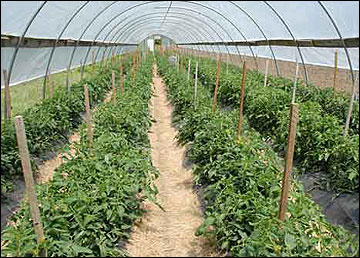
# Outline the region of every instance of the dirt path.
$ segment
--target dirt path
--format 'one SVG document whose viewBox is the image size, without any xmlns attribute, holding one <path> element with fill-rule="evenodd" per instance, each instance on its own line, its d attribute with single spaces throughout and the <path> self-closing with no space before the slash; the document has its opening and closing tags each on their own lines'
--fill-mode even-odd
<svg viewBox="0 0 360 258">
<path fill-rule="evenodd" d="M 152 150 L 152 159 L 153 163 L 159 170 L 161 174 L 155 183 L 159 190 L 158 199 L 165 212 L 152 203 L 145 203 L 145 207 L 148 212 L 144 216 L 141 221 L 134 226 L 133 232 L 126 249 L 131 256 L 140 257 L 147 257 L 151 256 L 164 257 L 169 257 L 212 256 L 216 255 L 204 240 L 195 236 L 196 230 L 203 220 L 201 215 L 199 202 L 196 195 L 192 189 L 192 176 L 191 171 L 182 166 L 185 150 L 185 148 L 177 146 L 175 138 L 176 132 L 171 123 L 171 118 L 172 106 L 167 102 L 165 88 L 160 77 L 158 77 L 156 72 L 157 68 L 154 65 L 154 77 L 153 79 L 154 95 L 149 105 L 150 112 L 155 118 L 157 122 L 153 124 L 149 134 Z"/>
</svg>

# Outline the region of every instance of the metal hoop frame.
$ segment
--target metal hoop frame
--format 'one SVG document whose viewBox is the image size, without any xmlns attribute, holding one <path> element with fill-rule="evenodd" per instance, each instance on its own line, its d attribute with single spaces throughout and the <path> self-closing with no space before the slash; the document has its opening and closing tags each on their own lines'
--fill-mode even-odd
<svg viewBox="0 0 360 258">
<path fill-rule="evenodd" d="M 140 22 L 147 19 L 146 17 L 150 15 L 159 14 L 161 14 L 165 12 L 160 12 L 158 13 L 153 13 L 140 16 L 134 19 L 133 19 L 123 26 L 117 31 L 115 33 L 111 39 L 110 40 L 110 41 L 114 41 L 114 37 L 117 36 L 118 36 L 115 40 L 115 42 L 121 41 L 125 39 L 122 39 L 121 40 L 122 33 L 119 32 L 126 27 L 129 23 L 140 18 L 142 19 L 138 22 Z M 218 33 L 212 27 L 205 23 L 201 20 L 196 18 L 197 17 L 188 17 L 187 15 L 187 19 L 188 18 L 194 19 L 201 22 L 207 26 L 222 40 L 222 39 Z M 182 17 L 180 17 L 176 15 L 172 15 L 172 14 L 186 15 L 186 14 L 171 12 L 167 13 L 171 15 L 172 16 L 168 16 L 171 18 L 180 18 L 180 20 L 176 20 L 180 22 Z M 132 23 L 129 29 L 127 30 L 132 30 L 134 26 L 137 26 L 137 23 Z M 208 31 L 204 30 L 208 36 L 214 39 L 214 37 Z M 104 41 L 106 40 L 109 34 L 105 37 Z M 125 34 L 127 31 L 126 29 L 123 33 Z M 220 51 L 219 45 L 218 47 L 219 51 Z M 153 17 L 149 17 L 151 18 L 147 18 L 150 19 Z M 112 45 L 111 50 L 113 47 Z M 128 38 L 126 39 L 127 41 L 128 39 Z"/>
<path fill-rule="evenodd" d="M 11 76 L 17 55 L 21 44 L 27 32 L 40 12 L 41 12 L 48 1 L 44 1 L 36 10 L 28 22 L 20 38 L 10 61 L 10 65 L 8 75 L 8 83 L 10 83 Z M 342 35 L 333 17 L 326 7 L 321 1 L 317 1 L 318 3 L 329 19 L 336 32 L 342 41 L 343 42 L 343 46 L 350 69 L 353 83 L 355 80 L 350 56 Z M 119 2 L 114 1 L 98 12 L 88 24 L 80 36 L 77 40 L 77 44 L 74 48 L 69 61 L 67 78 L 66 82 L 68 87 L 68 80 L 69 72 L 76 49 L 81 39 L 97 18 L 101 16 L 107 9 Z M 233 26 L 244 39 L 246 41 L 248 41 L 244 34 L 232 21 L 215 9 L 204 4 L 192 1 L 178 1 L 180 2 L 184 2 L 195 5 L 198 7 L 200 6 L 220 16 Z M 289 26 L 285 21 L 282 16 L 278 13 L 274 7 L 270 5 L 267 1 L 263 1 L 281 22 L 292 38 L 296 43 L 296 38 Z M 268 39 L 258 23 L 252 17 L 248 12 L 232 1 L 228 1 L 249 18 L 259 30 L 266 40 Z M 148 1 L 130 7 L 108 21 L 106 25 L 97 33 L 100 34 L 106 26 L 126 12 L 135 8 L 148 4 L 160 2 L 161 1 Z M 66 31 L 71 22 L 89 2 L 88 1 L 78 8 L 66 23 L 58 37 L 57 41 L 61 39 L 62 34 Z M 46 78 L 48 74 L 54 52 L 56 47 L 56 42 L 50 54 L 44 78 L 44 85 L 46 85 Z M 297 42 L 297 46 L 296 46 L 304 68 L 306 84 L 308 85 L 308 75 L 302 52 Z M 169 14 L 171 8 L 179 8 L 192 10 L 192 11 L 205 16 L 203 13 L 188 8 L 173 6 L 171 3 L 167 10 Z M 270 45 L 269 46 L 270 50 L 275 62 L 278 75 L 279 71 L 275 55 Z M 251 46 L 249 47 L 257 67 L 257 61 Z M 240 52 L 236 46 L 236 50 L 241 58 Z M 164 18 L 164 24 L 166 24 L 166 19 Z M 86 63 L 85 60 L 83 65 Z"/>
</svg>

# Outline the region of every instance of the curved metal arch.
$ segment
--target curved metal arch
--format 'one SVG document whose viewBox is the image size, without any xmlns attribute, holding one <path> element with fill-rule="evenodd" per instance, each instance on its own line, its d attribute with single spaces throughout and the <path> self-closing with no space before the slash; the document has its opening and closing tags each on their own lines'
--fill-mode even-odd
<svg viewBox="0 0 360 258">
<path fill-rule="evenodd" d="M 127 30 L 131 29 L 135 26 L 137 26 L 137 25 L 136 21 L 140 19 L 139 23 L 140 22 L 147 19 L 144 17 L 146 17 L 150 15 L 154 15 L 153 13 L 146 15 L 144 15 L 140 16 L 135 18 L 131 20 L 121 28 L 118 30 L 114 36 L 114 37 L 118 35 L 117 39 L 114 41 L 117 42 L 120 40 L 122 34 L 121 35 L 120 30 L 128 26 Z M 206 32 L 206 34 L 212 38 L 211 34 L 207 31 L 204 28 L 204 32 Z M 157 17 L 153 17 L 147 18 L 148 20 L 153 18 L 164 17 L 162 16 L 155 16 Z M 203 36 L 204 36 L 204 33 L 203 35 L 199 29 L 199 33 Z M 178 16 L 170 16 L 172 17 L 179 18 Z M 123 32 L 122 33 L 126 33 L 126 30 Z M 130 26 L 129 25 L 128 27 L 129 23 L 131 23 Z M 112 38 L 111 42 L 113 40 Z"/>
<path fill-rule="evenodd" d="M 186 33 L 190 33 L 195 40 L 197 40 L 199 39 L 195 36 L 193 35 L 201 34 L 201 31 L 195 31 L 191 29 L 191 24 L 188 25 L 188 23 L 183 23 L 189 26 L 186 26 L 189 31 L 183 31 Z M 148 24 L 149 20 L 158 20 L 164 16 L 160 16 L 158 17 L 152 17 L 156 19 L 148 19 L 146 20 L 144 19 L 140 21 L 140 25 L 141 25 L 147 22 Z M 136 24 L 132 24 L 131 27 L 135 26 L 139 26 L 139 23 L 134 23 Z M 129 30 L 125 32 L 131 33 L 132 31 L 130 30 L 129 32 Z M 111 48 L 110 50 L 108 56 L 111 52 Z M 177 23 L 173 23 L 171 24 L 176 24 L 177 26 Z M 122 36 L 122 34 L 119 35 Z M 106 50 L 107 49 L 103 50 L 106 51 Z"/>
<path fill-rule="evenodd" d="M 16 57 L 16 53 L 14 56 L 13 54 L 11 69 L 11 71 L 14 64 L 14 61 Z M 306 77 L 307 79 L 307 71 L 304 63 L 303 61 L 304 69 Z M 350 57 L 348 56 L 347 56 L 349 64 L 351 65 Z M 25 36 L 26 32 L 28 28 L 24 31 L 23 35 Z M 38 14 L 37 12 L 33 18 L 34 20 L 37 15 Z M 28 24 L 29 28 L 33 20 L 31 20 L 29 26 Z M 300 56 L 302 57 L 301 51 L 299 51 Z M 44 4 L 48 1 L 44 1 L 43 5 L 46 5 Z M 345 49 L 347 49 L 345 43 L 344 45 Z M 9 74 L 8 80 L 10 81 L 10 76 Z M 329 18 L 332 19 L 331 15 Z M 287 27 L 286 24 L 285 25 L 284 23 L 285 27 Z M 298 50 L 300 50 L 298 45 Z M 335 27 L 337 27 L 336 25 L 335 23 Z M 292 34 L 291 32 L 290 30 L 290 34 Z M 353 78 L 353 74 L 352 72 L 352 76 Z M 39 10 L 38 10 L 39 12 L 41 11 Z M 328 13 L 327 13 L 328 15 L 330 14 Z M 21 40 L 18 41 L 21 42 Z M 347 52 L 347 50 L 344 51 Z M 143 4 L 145 4 L 144 2 Z M 279 18 L 281 18 L 280 16 Z M 333 20 L 332 22 L 334 22 Z M 338 32 L 340 32 L 339 30 Z M 23 37 L 22 38 L 23 40 Z"/>
<path fill-rule="evenodd" d="M 162 35 L 166 37 L 171 39 L 171 40 L 175 42 L 173 38 L 177 34 L 174 34 L 170 31 L 165 30 L 167 29 L 160 29 L 158 28 L 153 30 L 157 32 L 156 34 L 158 35 Z M 185 34 L 189 32 L 187 31 L 186 31 L 181 27 L 177 26 L 178 24 L 175 26 L 170 27 L 175 29 L 173 30 L 179 30 L 184 32 L 184 38 L 188 40 L 197 40 L 190 32 L 190 38 Z M 155 34 L 153 33 L 148 35 L 147 35 L 144 40 Z M 164 32 L 171 36 L 170 37 L 163 34 L 158 32 Z M 200 48 L 197 49 L 200 51 Z M 118 46 L 116 47 L 120 47 L 122 46 Z"/>
<path fill-rule="evenodd" d="M 58 42 L 62 36 L 64 32 L 65 32 L 69 25 L 72 21 L 80 12 L 90 1 L 87 1 L 77 9 L 67 22 L 60 33 L 59 34 L 53 47 L 52 48 L 47 65 L 43 82 L 43 100 L 45 97 L 45 92 L 46 88 L 47 76 L 48 75 L 50 66 L 54 52 Z"/>
<path fill-rule="evenodd" d="M 147 2 L 135 5 L 126 9 L 116 16 L 110 19 L 102 28 L 98 33 L 95 38 L 97 38 L 102 31 L 114 20 L 119 17 L 124 13 L 130 10 L 143 5 L 148 4 L 160 2 L 161 1 L 153 1 L 151 2 Z M 189 2 L 191 3 L 199 6 L 203 6 L 203 7 L 213 11 L 225 19 L 232 24 L 239 33 L 243 35 L 241 31 L 230 21 L 223 15 L 212 8 L 195 2 Z M 256 59 L 252 50 L 251 46 L 249 46 L 250 49 L 252 53 L 256 66 L 258 67 Z M 241 59 L 241 55 L 239 51 L 237 46 L 236 45 L 236 49 Z M 90 48 L 89 48 L 86 55 L 88 56 L 88 55 Z M 67 79 L 70 71 L 68 69 Z M 71 57 L 70 65 L 71 67 L 72 59 L 72 58 Z M 245 37 L 243 38 L 246 40 L 247 40 Z M 186 1 L 181 1 L 184 2 L 188 2 Z M 221 54 L 221 53 L 222 52 L 218 53 Z"/>
<path fill-rule="evenodd" d="M 195 40 L 199 40 L 199 38 L 195 35 L 199 34 L 199 32 L 194 30 L 193 31 L 192 24 L 185 23 L 184 21 L 179 21 L 179 23 L 173 22 L 170 20 L 171 21 L 166 23 L 176 25 L 182 25 L 176 29 L 179 29 L 183 31 L 186 33 L 191 33 L 189 34 L 193 36 L 191 37 L 195 39 Z M 130 34 L 126 36 L 129 36 L 132 34 L 137 33 L 141 28 L 143 31 L 144 27 L 141 27 L 143 24 L 148 25 L 150 20 L 151 21 L 156 22 L 160 19 L 155 17 L 157 19 L 150 19 L 144 20 L 139 23 L 133 24 L 138 27 L 134 30 L 129 30 L 125 32 L 124 35 L 123 34 L 120 34 L 121 37 L 126 35 L 125 34 Z M 187 29 L 187 31 L 184 31 L 181 26 L 183 26 L 186 25 Z M 167 26 L 165 22 L 163 26 Z M 214 54 L 215 52 L 215 51 L 212 47 Z M 168 18 L 170 18 L 169 16 Z"/>
<path fill-rule="evenodd" d="M 165 29 L 153 29 L 157 31 L 156 35 L 160 35 L 166 37 L 170 39 L 174 42 L 176 41 L 172 38 L 176 37 L 176 34 L 174 34 L 170 31 L 166 31 Z M 170 27 L 177 30 L 181 30 L 185 34 L 183 35 L 186 40 L 197 40 L 190 32 L 190 35 L 186 35 L 187 31 L 184 31 L 182 27 Z M 149 38 L 154 35 L 154 33 L 147 35 L 145 39 Z M 168 35 L 162 34 L 162 32 L 168 33 Z M 121 46 L 117 46 L 117 48 L 122 48 Z M 191 37 L 189 39 L 189 36 Z"/>
<path fill-rule="evenodd" d="M 167 36 L 161 33 L 156 33 L 156 35 L 160 35 L 160 36 L 168 38 L 173 42 L 174 42 L 176 41 L 172 38 L 177 34 L 173 34 L 170 32 Z M 121 53 L 125 46 L 116 46 L 115 52 L 116 50 L 117 52 L 117 54 L 121 54 Z M 148 39 L 149 38 L 155 34 L 149 34 L 144 40 Z M 184 35 L 185 39 L 188 40 L 189 38 L 187 35 Z M 166 31 L 162 29 L 161 31 L 163 32 L 167 32 Z M 189 40 L 193 40 L 193 38 L 190 38 L 191 39 Z M 175 28 L 178 29 L 178 28 L 179 27 Z M 168 35 L 171 34 L 170 36 Z"/>
<path fill-rule="evenodd" d="M 202 46 L 205 49 L 201 49 L 199 48 L 200 46 L 197 46 L 196 50 L 200 51 L 204 50 L 209 53 L 214 55 L 215 57 L 217 52 L 213 49 L 215 48 L 210 48 L 213 50 L 210 50 L 206 47 L 208 46 Z M 148 37 L 155 34 L 154 32 L 160 31 L 158 30 L 160 29 L 155 29 L 149 28 L 145 33 L 146 37 Z M 141 27 L 139 28 L 138 28 L 134 31 L 129 32 L 133 34 L 134 34 L 138 32 L 140 30 L 145 30 L 143 29 L 145 28 Z M 164 29 L 162 29 L 162 32 L 167 33 L 169 33 L 169 31 L 167 31 Z M 142 38 L 145 37 L 145 36 L 141 36 Z M 198 40 L 196 37 L 195 40 Z M 181 26 L 184 24 L 180 24 Z M 171 29 L 172 29 L 171 25 L 170 28 Z M 169 25 L 170 23 L 166 24 Z"/>
<path fill-rule="evenodd" d="M 218 36 L 221 41 L 223 42 L 222 37 L 218 34 L 216 30 L 200 19 L 191 15 L 186 14 L 177 12 L 167 12 L 166 13 L 170 14 L 185 15 L 183 16 L 189 17 L 204 24 L 205 25 Z M 165 13 L 165 12 L 153 12 L 155 13 L 151 13 L 139 16 L 132 20 L 133 21 L 138 19 L 139 18 L 151 15 L 160 14 L 161 14 Z M 123 27 L 127 26 L 128 23 L 115 32 L 113 36 L 110 40 L 111 41 L 113 41 L 115 36 L 120 32 Z M 106 40 L 108 36 L 113 30 L 114 29 L 112 29 L 105 38 L 104 41 Z M 175 17 L 181 19 L 183 18 L 181 17 L 173 15 L 170 17 Z M 115 42 L 119 41 L 119 37 L 115 39 Z M 211 34 L 209 35 L 213 38 L 211 35 Z M 228 52 L 228 49 L 227 50 Z"/>
<path fill-rule="evenodd" d="M 74 55 L 78 46 L 80 41 L 86 32 L 95 21 L 98 17 L 114 4 L 117 3 L 118 3 L 118 1 L 114 1 L 108 5 L 98 12 L 94 17 L 88 24 L 78 39 L 74 48 L 71 55 L 68 66 L 67 70 L 66 85 L 66 86 L 69 92 L 70 89 L 69 86 L 69 79 L 70 69 Z"/>
<path fill-rule="evenodd" d="M 162 14 L 165 12 L 161 12 L 159 13 L 152 13 L 145 15 L 139 16 L 134 19 L 133 19 L 126 24 L 117 31 L 115 33 L 110 41 L 113 41 L 115 36 L 119 35 L 118 36 L 115 40 L 115 42 L 121 41 L 122 40 L 123 42 L 123 39 L 120 40 L 120 39 L 122 35 L 120 32 L 124 27 L 128 25 L 128 23 L 138 19 L 141 18 L 141 21 L 147 19 L 144 17 L 150 16 L 148 15 Z M 221 40 L 223 40 L 222 39 L 218 33 L 215 30 L 205 23 L 204 24 L 208 26 L 209 26 L 210 29 L 218 35 Z M 175 18 L 179 18 L 180 20 L 183 18 L 176 15 L 172 15 L 168 17 Z M 204 29 L 204 30 L 208 35 L 209 37 L 214 39 L 214 37 L 209 32 Z M 136 25 L 136 23 L 134 23 L 127 29 L 132 29 L 134 25 L 135 27 Z M 185 14 L 175 12 L 175 14 L 186 15 L 184 16 L 189 17 Z M 174 12 L 170 12 L 167 14 L 174 14 Z M 196 20 L 195 17 L 190 17 L 193 18 Z M 220 52 L 220 48 L 218 46 L 218 48 Z M 121 33 L 127 33 L 125 32 L 127 31 L 123 32 Z M 226 47 L 227 51 L 229 50 Z M 114 46 L 110 47 L 113 48 L 113 47 Z M 202 22 L 201 19 L 200 21 Z M 152 18 L 151 16 L 150 18 Z M 128 40 L 127 38 L 126 40 Z"/>
<path fill-rule="evenodd" d="M 247 43 L 248 41 L 243 33 L 233 22 L 216 10 L 208 6 L 202 4 L 196 3 L 192 1 L 180 1 L 183 2 L 190 3 L 199 5 L 212 11 L 216 13 L 222 17 L 232 25 L 240 34 L 244 39 Z M 251 46 L 249 44 L 249 48 L 253 57 L 255 64 L 258 70 L 258 66 L 257 61 Z M 237 46 L 236 48 L 240 56 L 240 51 L 239 53 Z"/>
<path fill-rule="evenodd" d="M 337 33 L 339 37 L 342 42 L 344 50 L 346 54 L 347 59 L 349 64 L 350 69 L 352 78 L 352 82 L 353 84 L 355 83 L 355 79 L 353 70 L 350 56 L 349 55 L 347 47 L 345 43 L 338 27 L 335 22 L 335 21 L 325 6 L 321 1 L 317 1 L 324 11 L 330 20 Z"/>
<path fill-rule="evenodd" d="M 38 8 L 27 24 L 17 44 L 11 60 L 8 74 L 7 83 L 10 84 L 10 80 L 13 68 L 17 54 L 19 50 L 20 45 L 24 38 L 28 30 L 36 17 L 37 16 L 48 1 L 44 1 Z"/>
<path fill-rule="evenodd" d="M 237 5 L 234 1 L 228 1 L 244 13 L 255 25 L 261 33 L 265 39 L 268 43 L 268 46 L 270 50 L 272 55 L 275 62 L 275 66 L 277 71 L 277 76 L 280 76 L 280 73 L 276 57 L 275 56 L 274 52 L 271 45 L 270 46 L 269 41 L 265 33 L 258 23 L 255 20 L 250 14 L 241 7 Z"/>
<path fill-rule="evenodd" d="M 183 33 L 190 32 L 193 37 L 192 38 L 196 40 L 199 40 L 199 38 L 194 35 L 200 34 L 198 32 L 194 31 L 191 27 L 191 25 L 187 25 L 187 22 L 185 28 L 189 31 L 183 31 L 182 29 L 183 25 L 185 24 L 184 22 L 180 28 L 182 28 L 181 29 L 178 28 L 180 27 L 176 27 L 170 26 L 171 28 L 172 29 L 181 30 Z M 119 34 L 121 35 L 119 36 L 132 36 L 136 31 L 136 34 L 139 30 L 137 27 L 136 30 L 130 30 L 124 33 L 124 35 Z M 206 47 L 202 46 L 205 50 L 211 52 L 211 53 L 215 53 L 215 51 L 213 48 L 209 49 Z M 168 22 L 169 25 L 179 25 L 179 23 L 173 22 L 169 19 L 170 22 Z M 155 30 L 158 31 L 158 29 L 153 29 L 150 28 L 146 31 L 151 31 L 151 29 L 154 33 Z M 165 29 L 162 29 L 163 34 L 167 34 L 168 33 Z M 139 26 L 145 23 L 143 22 L 140 23 L 142 24 L 138 24 L 135 26 Z M 152 22 L 156 22 L 157 20 L 152 19 Z M 146 28 L 142 27 L 140 28 L 143 30 Z M 172 36 L 172 38 L 175 38 L 177 36 Z M 200 51 L 202 49 L 198 48 L 196 48 Z M 167 27 L 166 28 L 170 27 L 169 26 Z M 147 34 L 149 33 L 147 32 L 146 32 Z"/>
<path fill-rule="evenodd" d="M 195 40 L 199 40 L 199 37 L 197 37 L 197 34 L 199 34 L 199 31 L 194 30 L 188 22 L 173 20 L 168 20 L 170 21 L 169 24 L 172 25 L 185 25 L 186 28 Z M 130 28 L 118 36 L 128 37 L 128 38 L 137 32 L 140 28 L 141 27 L 137 27 L 137 28 L 133 30 L 134 29 Z M 145 19 L 140 21 L 132 26 L 141 26 L 145 23 L 146 25 L 146 22 L 151 23 L 149 22 L 154 22 L 156 23 L 159 19 L 158 17 L 154 17 L 146 20 Z M 144 29 L 143 27 L 140 29 Z M 151 28 L 148 29 L 151 30 Z M 164 24 L 163 27 L 165 24 L 164 22 Z M 157 28 L 153 29 L 154 30 Z"/>
<path fill-rule="evenodd" d="M 161 24 L 159 28 L 161 28 L 166 19 L 168 13 L 172 5 L 173 1 L 170 1 L 170 3 L 168 7 L 167 12 L 166 11 L 165 15 L 163 19 L 163 22 Z"/>
<path fill-rule="evenodd" d="M 149 38 L 154 35 L 161 35 L 169 38 L 173 40 L 174 43 L 172 31 L 166 30 L 168 29 L 172 29 L 177 30 L 179 29 L 178 25 L 177 27 L 170 26 L 172 25 L 167 24 L 167 29 L 159 28 L 153 29 L 151 29 L 151 32 L 146 32 L 145 36 L 142 36 L 145 38 L 140 42 L 142 42 L 148 38 Z M 216 52 L 213 50 L 212 52 L 207 49 L 204 49 L 207 51 L 212 54 L 216 55 Z M 198 47 L 200 46 L 194 46 L 197 51 L 201 51 L 203 50 Z M 193 40 L 193 38 L 183 37 L 187 40 Z M 180 27 L 180 30 L 182 30 L 182 27 Z M 166 35 L 170 35 L 172 37 L 170 37 Z M 176 42 L 174 45 L 176 46 Z M 197 40 L 196 37 L 195 40 Z M 145 28 L 140 28 L 143 29 Z M 176 34 L 175 35 L 176 37 Z M 180 50 L 181 52 L 181 49 Z"/>
<path fill-rule="evenodd" d="M 102 31 L 108 24 L 106 24 L 97 34 L 93 41 L 94 43 L 95 41 Z M 219 24 L 215 21 L 219 27 L 224 31 L 225 31 L 230 38 L 231 38 L 231 37 L 227 31 Z M 111 31 L 120 24 L 128 18 L 127 16 L 126 18 L 125 18 L 118 23 L 118 24 L 114 26 L 112 30 L 109 31 Z M 87 60 L 91 47 L 90 45 L 89 47 L 86 54 L 85 59 L 86 60 Z M 124 11 L 117 16 L 118 17 L 125 12 L 129 10 L 126 10 Z M 239 51 L 238 52 L 241 58 L 241 55 Z M 204 15 L 202 15 L 207 17 L 210 18 L 208 16 Z M 196 13 L 200 14 L 202 13 L 198 12 Z M 160 1 L 156 1 L 154 2 L 158 2 Z M 130 8 L 133 9 L 133 7 Z M 215 20 L 211 19 L 212 20 L 214 21 Z M 144 3 L 147 4 L 149 3 Z M 155 6 L 154 9 L 156 8 Z"/>
<path fill-rule="evenodd" d="M 188 29 L 188 31 L 185 30 L 181 27 L 176 26 L 178 25 L 176 22 L 175 26 L 176 24 L 175 28 L 174 26 L 172 27 L 176 29 L 177 30 L 181 30 L 186 38 L 187 40 L 189 37 L 187 36 L 187 32 L 189 35 L 191 40 L 197 40 L 197 36 L 196 38 L 197 33 L 193 31 L 192 30 L 190 26 Z M 164 30 L 166 29 L 161 29 L 161 31 L 165 32 L 171 35 L 172 38 L 176 37 L 176 33 L 174 36 L 171 32 Z M 129 33 L 133 32 L 134 31 L 129 31 Z M 139 26 L 139 25 L 140 24 L 136 25 Z M 110 50 L 109 54 L 111 52 Z M 158 30 L 160 29 L 155 29 Z M 174 41 L 173 38 L 172 40 Z M 120 47 L 122 46 L 117 46 Z M 198 49 L 200 50 L 199 47 Z M 142 24 L 144 24 L 143 22 Z M 149 36 L 151 36 L 150 34 Z M 187 25 L 186 26 L 187 28 Z"/>
<path fill-rule="evenodd" d="M 217 33 L 217 31 L 204 21 L 195 16 L 192 15 L 187 13 L 173 12 L 174 11 L 170 12 L 170 11 L 166 13 L 168 13 L 182 15 L 188 16 L 203 23 L 204 24 L 208 27 L 215 33 L 216 33 L 216 34 L 222 42 L 225 42 L 221 39 L 223 38 Z M 163 12 L 155 12 L 151 14 L 153 14 L 160 13 L 158 14 L 163 13 L 165 12 Z M 162 7 L 154 7 L 154 9 L 159 9 Z M 220 26 L 220 28 L 226 32 L 226 30 L 224 30 L 224 28 Z M 177 7 L 172 7 L 172 9 L 174 9 Z M 201 14 L 200 12 L 199 14 Z"/>
<path fill-rule="evenodd" d="M 184 28 L 183 28 L 176 26 L 171 25 L 173 24 L 167 24 L 169 25 L 166 29 L 162 28 L 140 28 L 144 30 L 141 37 L 144 39 L 139 42 L 143 42 L 147 39 L 155 35 L 158 35 L 169 38 L 170 39 L 174 42 L 177 42 L 173 39 L 176 37 L 176 34 L 173 34 L 171 30 L 170 32 L 168 29 L 172 29 L 177 30 L 179 27 L 182 32 Z M 183 35 L 186 40 L 197 40 L 197 38 L 191 37 L 192 38 L 186 37 L 185 36 L 187 35 Z M 198 47 L 197 50 L 201 51 L 200 47 L 199 49 Z M 174 46 L 176 46 L 176 43 L 174 43 Z M 180 24 L 175 24 L 178 25 Z M 131 33 L 134 31 L 130 32 Z"/>
<path fill-rule="evenodd" d="M 170 39 L 172 44 L 170 45 L 176 45 L 176 43 L 174 43 L 175 41 L 173 37 L 172 35 L 173 35 L 175 35 L 170 32 L 172 34 L 171 37 L 167 36 L 167 35 L 160 33 L 156 33 L 156 35 L 158 35 L 162 37 L 166 37 L 166 38 Z M 143 43 L 146 44 L 145 41 L 146 40 L 154 36 L 154 34 L 150 34 L 144 38 L 141 42 L 145 42 Z M 188 39 L 187 37 L 186 39 Z"/>
<path fill-rule="evenodd" d="M 280 20 L 285 27 L 287 31 L 288 31 L 292 38 L 295 42 L 296 43 L 296 47 L 300 56 L 303 65 L 305 76 L 306 85 L 308 86 L 308 75 L 304 60 L 303 56 L 298 43 L 295 38 L 290 28 L 281 16 L 267 1 L 263 1 L 275 14 Z"/>
<path fill-rule="evenodd" d="M 216 11 L 212 8 L 195 2 L 187 1 L 180 1 L 178 2 L 183 2 L 190 3 L 201 6 L 215 12 L 216 13 L 231 23 L 227 18 L 220 13 Z M 189 8 L 174 6 L 176 7 L 172 7 L 173 9 L 177 9 L 175 8 L 186 10 L 195 12 L 204 16 L 208 18 L 210 17 L 205 15 L 199 11 L 195 11 L 190 8 L 189 10 Z M 234 42 L 233 38 L 231 36 L 219 23 L 212 19 L 210 20 L 215 21 L 216 24 L 224 30 L 227 35 L 228 37 L 229 35 L 230 40 Z M 238 46 L 235 46 L 236 51 L 240 58 L 241 60 L 242 56 L 238 48 Z M 235 27 L 240 33 L 244 38 L 246 40 L 241 31 L 235 26 Z M 257 64 L 256 60 L 254 55 L 253 55 L 255 63 Z M 221 55 L 221 52 L 218 53 Z"/>
<path fill-rule="evenodd" d="M 74 49 L 71 56 L 68 67 L 66 83 L 66 84 L 68 88 L 68 82 L 71 64 L 72 64 L 73 57 L 75 53 L 78 43 L 87 30 L 98 17 L 108 8 L 112 5 L 119 2 L 120 1 L 115 1 L 109 5 L 102 10 L 92 19 L 79 38 L 77 42 L 77 44 Z M 114 20 L 121 15 L 126 12 L 133 9 L 146 4 L 153 3 L 148 1 L 148 2 L 138 4 L 130 7 L 123 11 L 119 14 L 111 18 L 100 30 L 96 35 L 94 40 L 93 41 L 93 45 L 95 42 L 95 40 L 104 29 L 105 28 Z M 89 47 L 87 52 L 86 55 L 87 56 L 90 49 L 90 47 Z"/>
<path fill-rule="evenodd" d="M 186 10 L 192 12 L 194 12 L 199 15 L 203 16 L 208 19 L 215 23 L 220 28 L 221 28 L 224 33 L 229 37 L 232 42 L 234 42 L 234 41 L 231 36 L 226 29 L 214 19 L 213 19 L 209 16 L 202 13 L 198 11 L 193 10 L 190 8 L 181 7 L 177 6 L 174 6 L 171 8 L 177 10 L 175 9 Z M 239 51 L 236 45 L 236 49 L 240 59 L 242 58 L 242 56 Z M 154 7 L 154 9 L 158 9 L 163 8 L 165 7 Z M 230 53 L 227 47 L 227 45 L 225 45 L 225 46 L 227 50 L 228 54 Z M 222 42 L 224 42 L 223 39 Z M 231 54 L 230 57 L 231 59 Z"/>
</svg>

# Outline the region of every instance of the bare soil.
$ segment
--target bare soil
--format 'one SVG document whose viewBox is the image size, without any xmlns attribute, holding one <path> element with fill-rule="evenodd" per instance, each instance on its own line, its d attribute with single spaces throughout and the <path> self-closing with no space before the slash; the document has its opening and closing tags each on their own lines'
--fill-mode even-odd
<svg viewBox="0 0 360 258">
<path fill-rule="evenodd" d="M 208 240 L 194 236 L 196 231 L 203 221 L 199 202 L 195 192 L 193 190 L 193 178 L 191 170 L 183 166 L 183 162 L 185 155 L 185 148 L 177 146 L 175 139 L 176 132 L 171 123 L 172 107 L 168 102 L 166 97 L 165 86 L 160 78 L 157 74 L 157 68 L 155 64 L 153 83 L 154 95 L 149 104 L 150 113 L 156 120 L 149 133 L 149 137 L 152 148 L 152 162 L 160 172 L 160 177 L 154 182 L 159 191 L 158 200 L 165 212 L 153 203 L 147 202 L 143 204 L 147 212 L 139 222 L 135 224 L 132 234 L 126 246 L 126 249 L 130 256 L 139 257 L 187 257 L 210 256 L 218 256 L 214 249 Z"/>
</svg>

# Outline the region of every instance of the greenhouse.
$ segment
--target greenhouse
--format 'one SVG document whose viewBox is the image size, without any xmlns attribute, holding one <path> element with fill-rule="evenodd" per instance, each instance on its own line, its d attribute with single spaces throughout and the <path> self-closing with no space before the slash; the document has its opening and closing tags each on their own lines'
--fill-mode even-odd
<svg viewBox="0 0 360 258">
<path fill-rule="evenodd" d="M 10 257 L 229 257 L 359 257 L 359 1 L 1 1 L 1 256 Z"/>
</svg>

